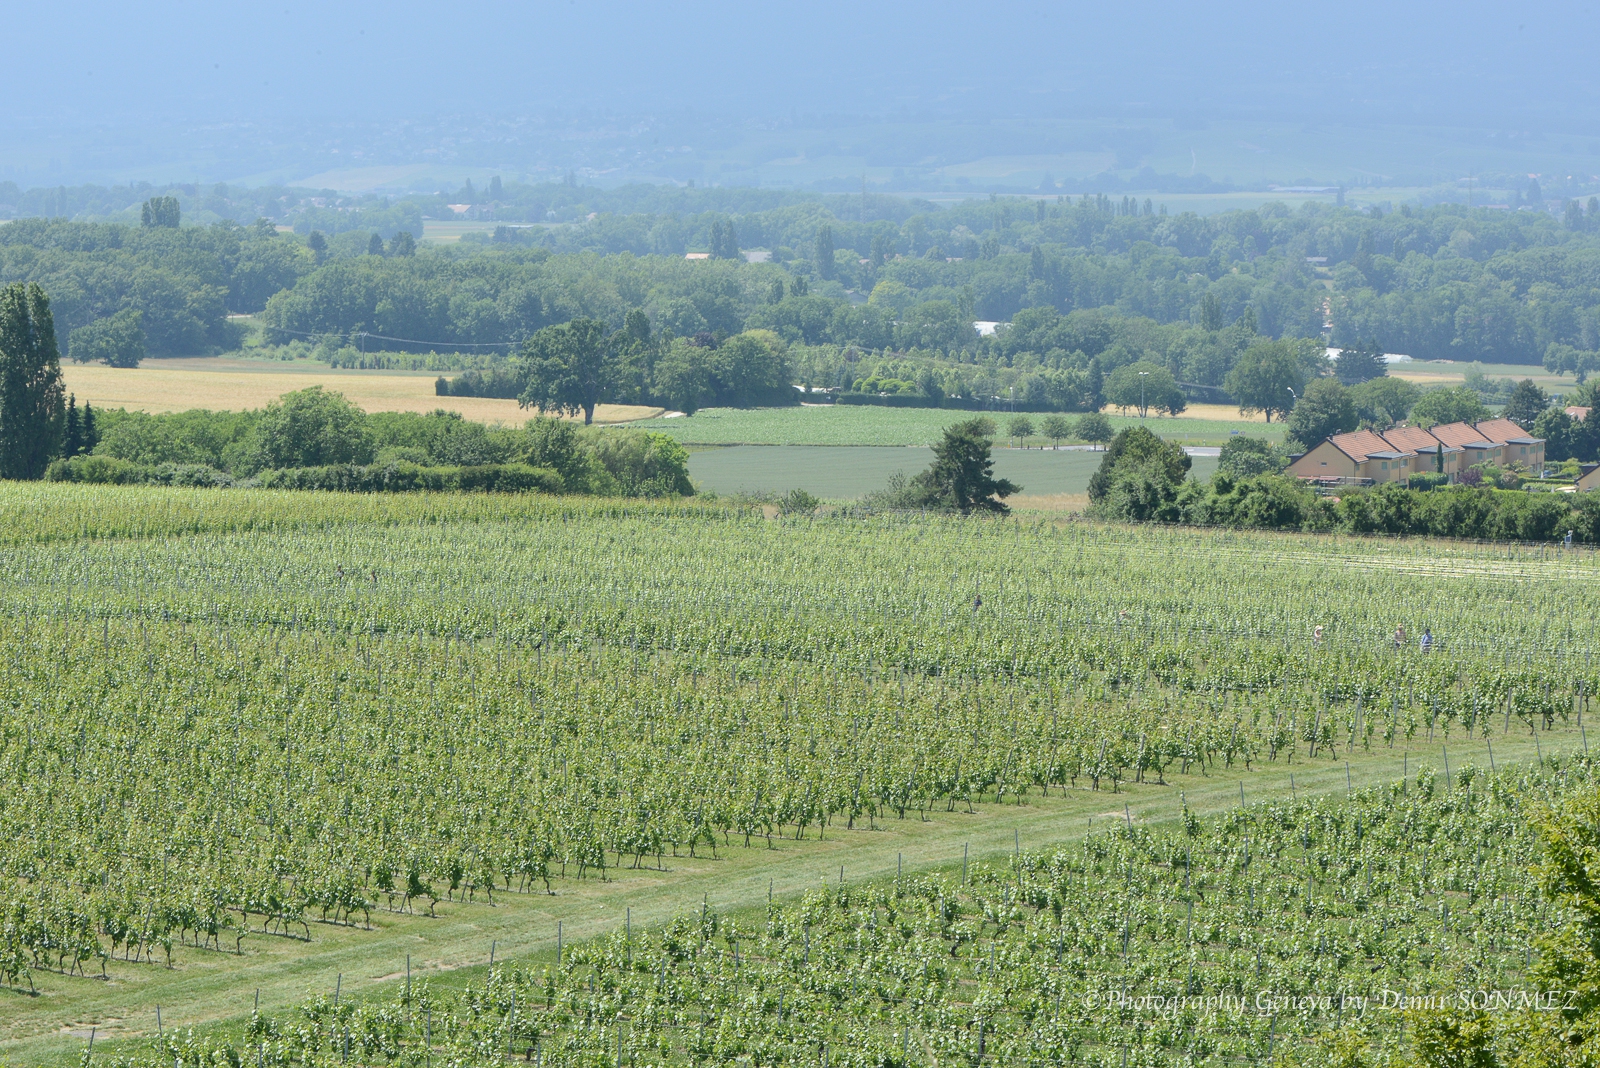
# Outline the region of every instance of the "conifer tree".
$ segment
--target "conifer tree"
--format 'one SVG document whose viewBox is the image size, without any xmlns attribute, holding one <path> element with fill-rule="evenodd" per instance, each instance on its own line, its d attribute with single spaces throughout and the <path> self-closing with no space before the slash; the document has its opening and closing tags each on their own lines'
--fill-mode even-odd
<svg viewBox="0 0 1600 1068">
<path fill-rule="evenodd" d="M 82 451 L 82 429 L 80 415 L 75 402 L 75 395 L 70 395 L 66 411 L 61 453 L 63 457 L 69 458 L 79 455 Z"/>
</svg>

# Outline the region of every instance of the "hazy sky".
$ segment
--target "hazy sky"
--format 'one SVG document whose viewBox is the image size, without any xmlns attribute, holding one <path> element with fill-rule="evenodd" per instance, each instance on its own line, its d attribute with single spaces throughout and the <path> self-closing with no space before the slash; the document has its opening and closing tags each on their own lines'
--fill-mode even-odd
<svg viewBox="0 0 1600 1068">
<path fill-rule="evenodd" d="M 160 7 L 61 0 L 9 9 L 7 61 L 0 68 L 0 177 L 28 186 L 136 181 L 351 182 L 349 166 L 400 168 L 422 184 L 491 173 L 556 175 L 570 169 L 605 180 L 856 181 L 874 163 L 906 168 L 1065 152 L 1114 152 L 1118 166 L 1253 182 L 1346 182 L 1384 174 L 1426 184 L 1472 172 L 1600 174 L 1600 81 L 1591 54 L 1597 19 L 1586 3 L 1556 3 L 1523 15 L 1514 4 L 1236 2 L 1223 4 L 1149 0 L 1091 5 L 1012 0 L 906 3 L 560 0 L 512 6 L 271 0 L 254 6 L 180 0 Z M 1036 165 L 1081 178 L 1109 164 L 1086 157 Z M 703 168 L 667 166 L 668 144 L 691 145 Z M 802 174 L 777 162 L 833 156 Z M 1205 143 L 1187 134 L 1232 121 Z M 762 131 L 806 129 L 804 137 Z"/>
<path fill-rule="evenodd" d="M 992 0 L 981 2 L 756 4 L 701 0 L 660 3 L 566 0 L 518 5 L 272 2 L 244 5 L 185 0 L 160 6 L 65 2 L 11 8 L 0 88 L 12 121 L 161 122 L 275 117 L 391 119 L 459 111 L 511 114 L 598 107 L 636 114 L 687 107 L 725 114 L 978 110 L 995 114 L 1107 112 L 1428 121 L 1490 125 L 1572 125 L 1589 134 L 1599 111 L 1592 53 L 1597 17 L 1588 4 L 1520 5 L 1475 3 L 1136 2 L 1088 5 Z"/>
</svg>

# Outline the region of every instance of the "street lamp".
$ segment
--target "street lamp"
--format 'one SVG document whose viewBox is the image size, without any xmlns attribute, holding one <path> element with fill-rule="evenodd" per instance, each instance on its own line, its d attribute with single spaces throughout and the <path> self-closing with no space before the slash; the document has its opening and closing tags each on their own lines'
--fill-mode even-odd
<svg viewBox="0 0 1600 1068">
<path fill-rule="evenodd" d="M 1286 388 L 1291 394 L 1296 404 L 1298 400 L 1298 396 L 1292 387 L 1286 387 Z M 1291 407 L 1292 409 L 1293 405 L 1292 403 Z M 1270 419 L 1270 413 L 1268 417 Z"/>
<path fill-rule="evenodd" d="M 1141 419 L 1146 418 L 1147 410 L 1145 398 L 1145 377 L 1150 373 L 1141 371 L 1139 374 L 1141 381 L 1141 400 L 1140 407 Z"/>
</svg>

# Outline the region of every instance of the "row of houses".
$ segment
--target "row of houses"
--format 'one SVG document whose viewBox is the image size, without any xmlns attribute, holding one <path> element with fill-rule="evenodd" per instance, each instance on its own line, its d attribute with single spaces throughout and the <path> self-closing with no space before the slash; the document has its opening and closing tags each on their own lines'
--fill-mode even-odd
<svg viewBox="0 0 1600 1068">
<path fill-rule="evenodd" d="M 1288 472 L 1309 482 L 1327 485 L 1407 483 L 1414 474 L 1442 472 L 1456 482 L 1463 472 L 1476 465 L 1489 462 L 1503 468 L 1514 466 L 1539 476 L 1545 465 L 1545 443 L 1507 419 L 1493 419 L 1471 424 L 1463 422 L 1437 425 L 1428 429 L 1401 426 L 1382 432 L 1363 430 L 1330 436 L 1292 462 Z M 1600 488 L 1600 467 L 1585 473 L 1578 489 Z"/>
</svg>

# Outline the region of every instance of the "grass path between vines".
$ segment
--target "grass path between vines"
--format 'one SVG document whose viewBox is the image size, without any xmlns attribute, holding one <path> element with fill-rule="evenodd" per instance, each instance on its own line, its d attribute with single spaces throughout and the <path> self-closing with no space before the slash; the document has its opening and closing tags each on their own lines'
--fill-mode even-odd
<svg viewBox="0 0 1600 1068">
<path fill-rule="evenodd" d="M 1004 860 L 1019 841 L 1024 849 L 1077 841 L 1096 822 L 1128 819 L 1156 826 L 1176 824 L 1182 795 L 1199 814 L 1218 812 L 1248 802 L 1284 797 L 1296 793 L 1343 796 L 1349 782 L 1355 787 L 1397 780 L 1407 767 L 1413 777 L 1422 763 L 1442 770 L 1446 752 L 1452 773 L 1469 763 L 1489 767 L 1484 741 L 1455 739 L 1446 750 L 1440 739 L 1307 761 L 1303 747 L 1294 761 L 1168 777 L 1167 785 L 1133 784 L 1116 793 L 1083 789 L 1026 798 L 1023 805 L 983 803 L 919 821 L 914 813 L 871 829 L 834 827 L 818 842 L 814 828 L 805 840 L 719 847 L 717 859 L 666 858 L 663 871 L 623 869 L 607 881 L 554 879 L 555 894 L 496 894 L 495 904 L 440 903 L 436 917 L 373 913 L 374 931 L 311 923 L 311 942 L 257 935 L 246 938 L 244 956 L 176 947 L 172 967 L 113 963 L 110 982 L 46 972 L 35 977 L 40 995 L 0 991 L 0 1064 L 76 1065 L 93 1026 L 97 1056 L 155 1034 L 157 1004 L 166 1028 L 198 1027 L 247 1019 L 258 990 L 263 1011 L 280 1010 L 339 985 L 345 998 L 387 997 L 403 979 L 408 953 L 414 979 L 431 978 L 440 986 L 482 976 L 493 942 L 498 962 L 553 960 L 558 921 L 568 945 L 621 928 L 628 908 L 637 927 L 649 928 L 705 901 L 722 912 L 757 919 L 770 891 L 779 900 L 793 899 L 826 880 L 866 881 L 893 877 L 900 856 L 907 872 L 960 869 L 964 845 L 972 860 Z M 1513 733 L 1491 739 L 1498 766 L 1536 756 L 1533 736 Z M 1586 739 L 1574 728 L 1541 733 L 1537 742 L 1545 755 L 1583 751 Z"/>
</svg>

